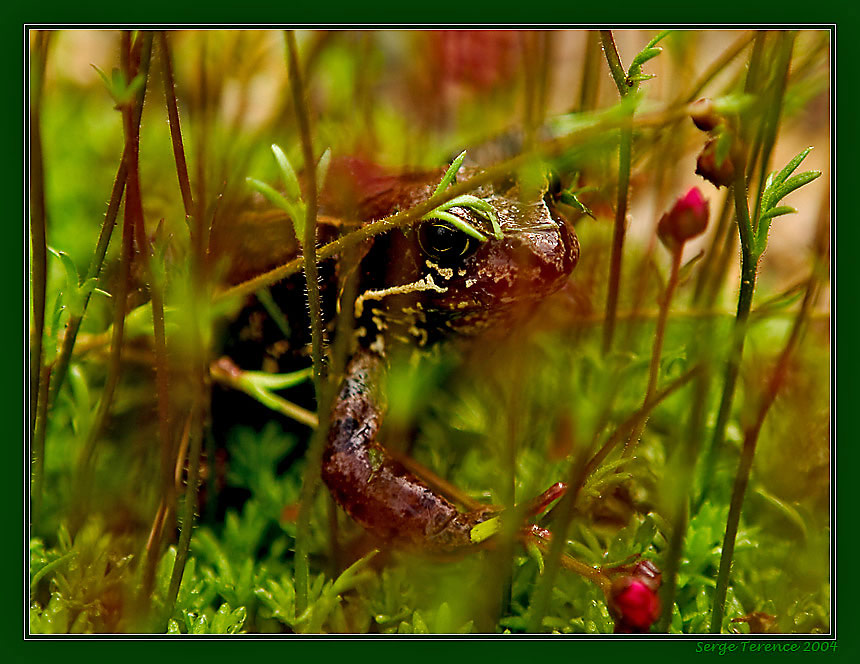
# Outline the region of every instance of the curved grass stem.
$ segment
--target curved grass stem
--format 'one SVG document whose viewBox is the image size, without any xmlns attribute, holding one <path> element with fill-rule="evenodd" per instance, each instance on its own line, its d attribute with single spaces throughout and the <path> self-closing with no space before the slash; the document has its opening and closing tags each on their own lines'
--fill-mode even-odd
<svg viewBox="0 0 860 664">
<path fill-rule="evenodd" d="M 383 219 L 367 224 L 343 237 L 318 248 L 316 256 L 318 261 L 334 257 L 346 248 L 358 245 L 367 239 L 396 228 L 406 227 L 419 222 L 424 215 L 443 204 L 459 196 L 470 192 L 505 175 L 515 172 L 538 157 L 551 159 L 590 140 L 604 137 L 607 131 L 616 130 L 631 121 L 629 117 L 622 120 L 609 118 L 573 132 L 566 136 L 537 143 L 534 148 L 490 167 L 467 179 L 453 185 L 446 190 L 409 209 Z M 271 270 L 216 294 L 215 300 L 244 297 L 300 271 L 305 259 L 298 257 Z M 687 106 L 682 106 L 636 116 L 632 121 L 633 128 L 659 127 L 688 114 Z"/>
</svg>

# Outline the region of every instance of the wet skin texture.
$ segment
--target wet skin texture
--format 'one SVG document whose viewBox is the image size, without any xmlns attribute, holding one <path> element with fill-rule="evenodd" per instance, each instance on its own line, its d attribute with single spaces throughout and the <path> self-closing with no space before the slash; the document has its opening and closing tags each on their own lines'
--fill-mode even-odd
<svg viewBox="0 0 860 664">
<path fill-rule="evenodd" d="M 574 232 L 542 200 L 522 201 L 515 187 L 502 192 L 489 185 L 471 193 L 491 203 L 500 220 L 503 236 L 495 239 L 488 221 L 466 209 L 452 207 L 451 211 L 487 233 L 488 241 L 478 242 L 446 224 L 427 220 L 419 228 L 388 232 L 365 247 L 356 312 L 359 344 L 349 363 L 341 389 L 331 414 L 330 427 L 321 476 L 339 505 L 373 535 L 393 546 L 435 552 L 455 551 L 471 545 L 470 529 L 494 514 L 490 509 L 463 513 L 402 466 L 376 440 L 384 418 L 385 398 L 381 391 L 386 369 L 385 350 L 405 342 L 423 347 L 457 335 L 474 335 L 491 325 L 504 325 L 507 319 L 520 314 L 564 285 L 577 260 L 579 247 Z M 390 177 L 374 167 L 347 161 L 334 164 L 329 181 L 337 195 L 323 194 L 321 210 L 342 218 L 352 215 L 367 222 L 407 208 L 429 197 L 444 171 Z M 464 168 L 459 177 L 470 175 Z"/>
</svg>

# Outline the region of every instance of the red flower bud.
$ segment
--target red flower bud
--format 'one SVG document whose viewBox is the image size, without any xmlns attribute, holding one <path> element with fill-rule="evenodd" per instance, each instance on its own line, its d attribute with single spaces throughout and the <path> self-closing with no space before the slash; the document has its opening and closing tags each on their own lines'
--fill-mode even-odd
<svg viewBox="0 0 860 664">
<path fill-rule="evenodd" d="M 610 599 L 609 606 L 610 610 L 616 617 L 615 633 L 645 633 L 658 618 L 660 614 L 660 603 L 655 589 L 649 586 L 648 582 L 640 578 L 631 576 L 624 576 L 613 581 L 610 591 Z"/>
<path fill-rule="evenodd" d="M 714 102 L 709 98 L 702 98 L 693 104 L 691 108 L 690 115 L 693 122 L 698 129 L 708 132 L 714 129 L 722 123 L 722 117 L 716 112 Z"/>
<path fill-rule="evenodd" d="M 685 195 L 678 199 L 672 209 L 661 217 L 657 227 L 658 236 L 665 246 L 671 250 L 681 247 L 686 241 L 703 233 L 707 227 L 709 211 L 708 204 L 697 187 L 693 187 Z"/>
<path fill-rule="evenodd" d="M 716 151 L 716 138 L 707 142 L 697 159 L 697 164 L 696 173 L 713 184 L 717 187 L 728 186 L 732 183 L 734 176 L 734 166 L 730 156 L 726 156 L 721 163 L 717 164 Z"/>
</svg>

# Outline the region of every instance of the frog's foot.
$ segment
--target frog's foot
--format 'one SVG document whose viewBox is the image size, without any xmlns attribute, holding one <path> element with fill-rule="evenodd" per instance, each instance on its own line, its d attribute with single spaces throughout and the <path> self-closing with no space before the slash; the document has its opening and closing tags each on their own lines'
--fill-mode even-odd
<svg viewBox="0 0 860 664">
<path fill-rule="evenodd" d="M 475 540 L 475 532 L 480 533 L 481 524 L 489 524 L 494 531 L 498 528 L 493 525 L 498 523 L 498 516 L 502 513 L 496 508 L 489 508 L 455 513 L 437 533 L 428 533 L 427 544 L 429 549 L 441 551 L 453 551 L 462 550 L 480 543 L 484 540 Z"/>
<path fill-rule="evenodd" d="M 480 544 L 502 530 L 504 519 L 513 519 L 520 523 L 526 518 L 535 516 L 541 513 L 552 503 L 563 496 L 567 490 L 567 485 L 560 482 L 555 484 L 538 496 L 509 510 L 501 512 L 481 511 L 461 514 L 458 516 L 476 518 L 470 526 L 469 539 L 471 544 Z M 521 528 L 522 533 L 527 533 L 549 539 L 549 532 L 535 525 L 524 524 Z"/>
<path fill-rule="evenodd" d="M 541 494 L 526 503 L 522 504 L 519 508 L 524 509 L 526 514 L 530 516 L 536 516 L 541 513 L 552 503 L 563 496 L 566 492 L 568 487 L 564 482 L 557 482 Z"/>
</svg>

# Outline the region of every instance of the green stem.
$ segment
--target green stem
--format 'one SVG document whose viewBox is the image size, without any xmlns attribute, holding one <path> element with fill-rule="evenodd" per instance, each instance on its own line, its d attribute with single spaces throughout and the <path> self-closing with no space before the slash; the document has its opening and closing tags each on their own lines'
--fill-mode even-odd
<svg viewBox="0 0 860 664">
<path fill-rule="evenodd" d="M 752 225 L 747 204 L 744 168 L 740 167 L 735 169 L 735 179 L 732 187 L 740 237 L 742 258 L 740 287 L 732 341 L 723 381 L 723 390 L 714 431 L 703 461 L 704 476 L 697 508 L 701 506 L 709 491 L 714 472 L 713 466 L 725 439 L 725 433 L 731 411 L 744 345 L 755 285 L 758 260 L 753 250 Z"/>
<path fill-rule="evenodd" d="M 198 502 L 200 463 L 205 424 L 208 419 L 208 400 L 211 389 L 209 383 L 208 348 L 204 345 L 200 322 L 208 319 L 204 303 L 210 302 L 210 294 L 206 280 L 206 222 L 205 169 L 208 109 L 209 103 L 206 72 L 205 38 L 199 54 L 198 71 L 203 111 L 196 156 L 198 184 L 193 220 L 190 225 L 192 252 L 190 259 L 191 267 L 192 295 L 188 304 L 193 323 L 189 329 L 192 345 L 192 398 L 191 415 L 189 421 L 188 480 L 182 514 L 180 535 L 168 592 L 166 623 L 173 611 L 187 561 Z M 174 142 L 174 155 L 178 154 L 176 140 L 179 140 L 179 154 L 184 155 L 178 123 L 171 123 L 171 135 Z M 188 187 L 190 203 L 190 184 L 187 173 L 177 164 L 180 187 Z M 168 94 L 166 103 L 170 104 L 174 95 Z"/>
<path fill-rule="evenodd" d="M 314 157 L 306 95 L 299 63 L 294 31 L 285 31 L 289 74 L 293 101 L 298 121 L 304 161 L 306 216 L 303 243 L 303 265 L 306 278 L 311 327 L 314 382 L 318 406 L 318 417 L 322 423 L 328 422 L 328 401 L 323 394 L 328 392 L 323 371 L 322 356 L 323 330 L 316 253 L 317 193 L 316 180 L 316 161 Z M 303 612 L 307 606 L 309 587 L 309 567 L 310 521 L 313 499 L 319 478 L 323 448 L 327 435 L 328 428 L 324 425 L 315 429 L 307 455 L 307 464 L 303 478 L 297 527 L 295 561 L 296 603 L 297 612 Z"/>
<path fill-rule="evenodd" d="M 108 206 L 102 225 L 96 248 L 87 273 L 87 279 L 98 278 L 102 268 L 111 236 L 115 226 L 127 179 L 127 150 L 124 149 L 113 184 Z M 79 316 L 74 316 L 69 319 L 64 335 L 61 349 L 53 369 L 53 378 L 49 401 L 53 404 L 65 378 L 83 318 L 83 313 Z M 83 312 L 86 311 L 92 293 L 88 290 L 83 303 Z"/>
<path fill-rule="evenodd" d="M 626 231 L 626 222 L 629 194 L 629 184 L 631 168 L 632 138 L 633 132 L 631 116 L 621 129 L 619 147 L 618 185 L 617 198 L 606 305 L 606 316 L 603 333 L 603 354 L 608 353 L 612 346 L 615 331 L 622 266 L 624 240 Z M 617 50 L 611 30 L 601 30 L 600 34 L 604 52 L 611 74 L 622 100 L 637 87 L 629 84 Z"/>
<path fill-rule="evenodd" d="M 754 291 L 758 259 L 754 249 L 753 233 L 756 228 L 764 182 L 770 155 L 776 138 L 784 93 L 786 87 L 795 34 L 782 35 L 778 53 L 776 86 L 769 99 L 768 107 L 770 111 L 765 119 L 754 153 L 760 156 L 760 178 L 755 210 L 752 219 L 748 206 L 747 179 L 744 175 L 747 169 L 743 162 L 742 149 L 736 150 L 739 155 L 735 170 L 735 181 L 732 185 L 742 253 L 741 280 L 734 337 L 725 376 L 724 388 L 714 432 L 704 458 L 702 488 L 698 503 L 699 507 L 707 497 L 714 476 L 714 465 L 724 441 L 742 355 L 747 324 Z M 751 58 L 749 78 L 747 85 L 748 90 L 754 90 L 762 76 L 761 67 L 764 37 L 756 40 Z M 749 133 L 742 126 L 741 137 Z"/>
<path fill-rule="evenodd" d="M 694 511 L 700 509 L 707 497 L 713 477 L 715 462 L 719 449 L 723 444 L 744 344 L 746 321 L 749 316 L 757 266 L 752 264 L 752 223 L 749 212 L 746 189 L 750 174 L 746 172 L 758 155 L 759 140 L 749 149 L 749 157 L 745 156 L 750 130 L 750 123 L 742 123 L 738 131 L 739 148 L 734 151 L 736 157 L 734 182 L 731 189 L 741 244 L 742 256 L 741 280 L 732 343 L 724 375 L 723 388 L 716 424 L 703 458 L 701 489 Z M 756 32 L 744 87 L 744 93 L 753 93 L 759 88 L 766 36 L 766 32 Z M 727 232 L 723 249 L 718 264 L 717 274 L 723 273 L 729 262 L 733 243 L 732 234 Z M 711 288 L 710 303 L 715 300 L 720 284 L 715 277 Z"/>
<path fill-rule="evenodd" d="M 710 629 L 711 633 L 720 633 L 721 631 L 737 533 L 745 494 L 749 481 L 758 438 L 767 413 L 774 401 L 789 369 L 789 359 L 799 340 L 817 291 L 817 270 L 813 270 L 800 308 L 788 339 L 781 353 L 752 426 L 746 431 L 740 459 L 735 478 L 722 548 L 720 563 L 712 609 Z"/>
<path fill-rule="evenodd" d="M 815 257 L 812 273 L 808 279 L 804 297 L 788 338 L 774 369 L 752 426 L 745 433 L 744 442 L 733 488 L 713 603 L 710 628 L 712 633 L 721 633 L 722 623 L 739 521 L 756 449 L 758 436 L 768 411 L 775 399 L 789 369 L 789 360 L 800 339 L 806 323 L 811 317 L 812 308 L 818 294 L 819 280 L 827 277 L 830 214 L 829 197 L 826 192 L 823 197 L 812 249 Z"/>
<path fill-rule="evenodd" d="M 753 219 L 758 219 L 772 152 L 776 139 L 780 122 L 784 96 L 789 76 L 789 69 L 796 32 L 780 33 L 780 42 L 776 48 L 777 54 L 777 61 L 775 67 L 777 75 L 772 93 L 768 96 L 767 111 L 763 124 L 763 134 L 756 203 L 754 210 Z"/>
<path fill-rule="evenodd" d="M 691 410 L 686 439 L 678 455 L 677 465 L 672 476 L 678 479 L 673 489 L 675 499 L 674 512 L 671 519 L 672 527 L 662 573 L 663 584 L 661 591 L 662 611 L 656 632 L 668 632 L 671 621 L 677 586 L 677 576 L 682 557 L 689 515 L 689 499 L 693 474 L 704 430 L 708 389 L 710 381 L 710 361 L 706 356 L 701 363 L 702 371 L 698 376 L 693 388 L 693 405 Z M 704 353 L 708 353 L 708 348 L 704 347 Z M 701 353 L 695 353 L 699 358 Z"/>
<path fill-rule="evenodd" d="M 31 451 L 31 490 L 33 498 L 33 509 L 32 520 L 36 519 L 40 510 L 44 464 L 44 447 L 47 410 L 47 391 L 42 371 L 47 273 L 47 233 L 45 191 L 41 128 L 41 106 L 50 32 L 42 31 L 37 34 L 32 70 L 32 83 L 29 116 L 30 122 L 30 226 L 32 253 L 32 286 L 33 312 L 30 351 L 29 432 L 33 444 Z"/>
<path fill-rule="evenodd" d="M 615 44 L 613 35 L 611 30 L 601 30 L 600 35 L 605 57 L 609 66 L 610 72 L 618 90 L 619 94 L 622 98 L 626 96 L 629 90 L 626 73 L 621 62 L 620 57 Z"/>
<path fill-rule="evenodd" d="M 153 277 L 152 258 L 150 256 L 148 272 L 151 288 L 156 356 L 156 375 L 158 394 L 159 430 L 161 441 L 162 499 L 154 520 L 151 541 L 147 543 L 146 572 L 144 576 L 143 592 L 148 592 L 151 586 L 160 547 L 160 539 L 166 517 L 174 508 L 176 497 L 176 484 L 174 480 L 174 455 L 172 438 L 170 432 L 169 373 L 166 351 L 166 335 L 164 325 L 164 305 L 162 285 L 156 283 Z M 162 59 L 164 91 L 175 164 L 187 222 L 194 218 L 194 207 L 176 100 L 170 49 L 166 32 L 160 32 L 159 39 Z"/>
<path fill-rule="evenodd" d="M 48 392 L 51 381 L 51 374 L 50 367 L 44 365 L 40 372 L 39 392 L 37 396 L 36 414 L 33 446 L 31 452 L 31 477 L 32 511 L 30 517 L 31 524 L 38 524 L 41 511 L 42 495 L 44 473 L 45 439 L 45 432 L 47 424 L 48 404 Z"/>
<path fill-rule="evenodd" d="M 163 285 L 155 275 L 159 271 L 153 267 L 156 257 L 150 253 L 143 226 L 142 208 L 137 226 L 137 242 L 140 253 L 144 256 L 143 263 L 150 291 L 153 322 L 158 427 L 161 457 L 162 500 L 168 505 L 173 505 L 174 484 L 171 470 L 172 442 L 170 431 L 171 412 L 170 405 L 170 385 L 164 312 Z M 160 544 L 158 536 L 147 548 L 146 572 L 143 592 L 147 593 L 151 590 L 154 568 Z M 160 528 L 154 531 L 160 536 Z M 134 198 L 130 193 L 129 202 Z M 130 182 L 130 187 L 138 184 Z M 162 512 L 161 505 L 157 511 Z"/>
</svg>

